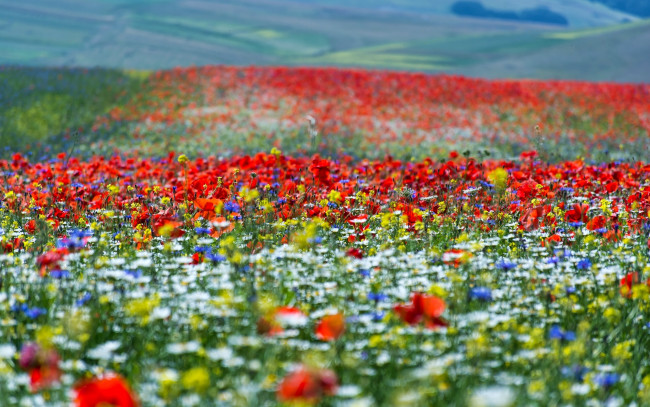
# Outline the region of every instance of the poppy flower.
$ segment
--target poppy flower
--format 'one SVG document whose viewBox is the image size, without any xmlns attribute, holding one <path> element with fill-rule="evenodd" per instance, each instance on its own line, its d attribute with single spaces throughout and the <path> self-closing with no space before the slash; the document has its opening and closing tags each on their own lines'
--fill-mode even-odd
<svg viewBox="0 0 650 407">
<path fill-rule="evenodd" d="M 21 368 L 29 372 L 30 382 L 30 388 L 33 393 L 49 387 L 60 380 L 61 374 L 59 367 L 59 356 L 55 349 L 47 347 L 43 347 L 36 343 L 31 342 L 23 345 L 20 353 L 19 364 Z"/>
<path fill-rule="evenodd" d="M 194 202 L 196 208 L 199 210 L 195 216 L 195 219 L 202 217 L 207 220 L 214 220 L 217 216 L 215 210 L 223 205 L 223 201 L 219 199 L 212 198 L 208 199 L 204 198 L 197 198 Z"/>
<path fill-rule="evenodd" d="M 577 203 L 573 205 L 572 209 L 566 212 L 566 220 L 573 223 L 580 222 L 587 223 L 588 219 L 587 213 L 589 210 L 589 204 L 577 204 Z"/>
<path fill-rule="evenodd" d="M 433 329 L 440 327 L 444 327 L 448 325 L 446 321 L 440 317 L 445 312 L 446 304 L 444 300 L 436 296 L 419 293 L 414 293 L 411 298 L 411 304 L 399 304 L 393 307 L 396 314 L 405 322 L 410 325 L 416 325 L 423 321 L 428 328 Z"/>
<path fill-rule="evenodd" d="M 338 387 L 338 379 L 333 371 L 325 369 L 311 369 L 301 366 L 296 370 L 288 374 L 280 383 L 277 390 L 277 396 L 280 402 L 300 402 L 308 404 L 315 404 L 324 396 L 328 396 L 335 395 Z"/>
<path fill-rule="evenodd" d="M 319 183 L 324 184 L 330 184 L 330 163 L 324 159 L 320 159 L 320 157 L 316 156 L 309 167 L 309 169 L 312 173 L 315 179 L 319 181 Z"/>
<path fill-rule="evenodd" d="M 347 249 L 346 254 L 347 256 L 359 259 L 362 259 L 364 256 L 364 252 L 361 250 L 357 248 L 352 248 L 348 250 Z"/>
<path fill-rule="evenodd" d="M 300 310 L 298 308 L 286 306 L 281 307 L 277 308 L 274 314 L 274 319 L 279 322 L 283 326 L 301 326 L 305 325 L 308 321 L 308 317 Z"/>
<path fill-rule="evenodd" d="M 606 220 L 605 216 L 601 215 L 598 215 L 591 219 L 587 224 L 587 229 L 592 231 L 604 228 L 606 224 Z"/>
<path fill-rule="evenodd" d="M 457 269 L 461 264 L 465 264 L 473 255 L 469 252 L 464 250 L 458 249 L 452 249 L 445 252 L 442 256 L 442 260 L 444 264 L 451 265 Z"/>
<path fill-rule="evenodd" d="M 29 373 L 30 379 L 30 388 L 32 392 L 37 392 L 43 389 L 47 389 L 54 384 L 59 382 L 62 373 L 57 364 L 59 363 L 51 365 L 44 365 L 40 367 L 31 369 Z"/>
<path fill-rule="evenodd" d="M 633 286 L 639 283 L 639 276 L 638 272 L 628 272 L 620 281 L 620 291 L 622 295 L 628 298 L 632 298 L 632 290 Z"/>
<path fill-rule="evenodd" d="M 41 276 L 45 276 L 49 270 L 60 269 L 60 264 L 69 253 L 69 250 L 66 248 L 57 248 L 59 249 L 54 249 L 41 255 L 37 258 L 36 262 L 39 267 L 40 273 Z"/>
<path fill-rule="evenodd" d="M 328 315 L 322 318 L 315 328 L 315 334 L 318 339 L 326 341 L 330 341 L 338 339 L 345 331 L 345 321 L 344 317 L 342 313 L 336 313 L 338 314 Z"/>
<path fill-rule="evenodd" d="M 104 376 L 91 378 L 80 382 L 74 386 L 74 394 L 75 392 L 74 402 L 76 407 L 101 407 L 105 406 L 122 407 L 135 407 L 139 406 L 138 400 L 128 385 L 124 378 L 116 374 L 109 374 Z"/>
</svg>

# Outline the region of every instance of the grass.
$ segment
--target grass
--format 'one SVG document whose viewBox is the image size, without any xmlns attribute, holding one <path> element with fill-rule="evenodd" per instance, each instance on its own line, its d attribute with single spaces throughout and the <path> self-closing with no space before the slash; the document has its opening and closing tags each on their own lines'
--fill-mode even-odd
<svg viewBox="0 0 650 407">
<path fill-rule="evenodd" d="M 125 99 L 141 89 L 144 80 L 149 74 L 145 72 L 127 72 L 100 69 L 86 70 L 77 69 L 23 68 L 0 68 L 0 144 L 8 149 L 18 147 L 31 149 L 33 154 L 39 150 L 38 146 L 48 140 L 49 149 L 66 142 L 72 134 L 90 130 L 97 116 L 108 113 L 111 109 L 124 103 Z"/>
<path fill-rule="evenodd" d="M 544 35 L 545 38 L 567 40 L 571 40 L 605 34 L 618 32 L 630 29 L 642 27 L 646 27 L 650 24 L 650 20 L 642 20 L 633 22 L 610 26 L 587 29 L 565 32 L 550 33 Z"/>
</svg>

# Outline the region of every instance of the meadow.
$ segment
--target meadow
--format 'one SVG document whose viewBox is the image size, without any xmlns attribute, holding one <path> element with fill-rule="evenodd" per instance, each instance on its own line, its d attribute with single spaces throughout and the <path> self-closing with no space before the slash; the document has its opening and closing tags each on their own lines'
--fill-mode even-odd
<svg viewBox="0 0 650 407">
<path fill-rule="evenodd" d="M 388 406 L 644 405 L 650 402 L 650 364 L 644 354 L 650 343 L 650 165 L 646 146 L 650 130 L 650 85 L 526 80 L 489 80 L 376 70 L 317 68 L 208 66 L 149 72 L 86 69 L 0 68 L 0 114 L 5 148 L 0 157 L 0 405 L 15 406 L 273 406 L 277 405 Z"/>
</svg>

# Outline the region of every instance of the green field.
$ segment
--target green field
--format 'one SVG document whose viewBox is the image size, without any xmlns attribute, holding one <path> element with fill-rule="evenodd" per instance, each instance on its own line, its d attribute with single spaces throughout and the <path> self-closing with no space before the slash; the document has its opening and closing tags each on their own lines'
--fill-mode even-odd
<svg viewBox="0 0 650 407">
<path fill-rule="evenodd" d="M 569 18 L 569 29 L 556 26 L 450 16 L 448 10 L 453 1 L 427 2 L 415 0 L 392 1 L 388 0 L 354 2 L 354 8 L 339 0 L 282 1 L 244 0 L 196 0 L 181 3 L 177 1 L 65 0 L 58 1 L 34 0 L 19 3 L 0 0 L 0 65 L 107 67 L 133 69 L 163 69 L 178 66 L 217 64 L 246 65 L 312 65 L 349 66 L 448 73 L 490 77 L 517 77 L 631 81 L 650 81 L 650 53 L 646 44 L 650 43 L 650 25 L 646 22 L 585 0 L 551 1 L 544 3 Z M 535 1 L 492 0 L 484 3 L 490 7 L 502 9 L 520 9 L 534 7 Z"/>
</svg>

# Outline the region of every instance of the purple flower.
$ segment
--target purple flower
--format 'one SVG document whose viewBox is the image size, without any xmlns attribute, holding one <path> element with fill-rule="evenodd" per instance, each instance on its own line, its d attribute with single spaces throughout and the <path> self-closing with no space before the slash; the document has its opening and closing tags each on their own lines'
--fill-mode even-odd
<svg viewBox="0 0 650 407">
<path fill-rule="evenodd" d="M 34 367 L 38 364 L 37 357 L 40 350 L 40 346 L 33 342 L 30 342 L 23 344 L 20 353 L 19 364 L 21 368 L 25 370 L 29 368 Z"/>
</svg>

